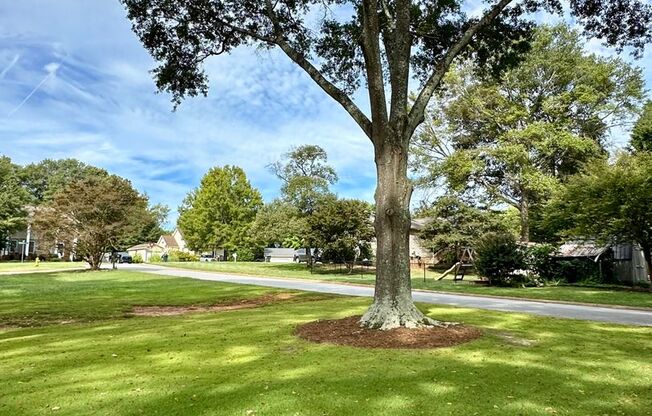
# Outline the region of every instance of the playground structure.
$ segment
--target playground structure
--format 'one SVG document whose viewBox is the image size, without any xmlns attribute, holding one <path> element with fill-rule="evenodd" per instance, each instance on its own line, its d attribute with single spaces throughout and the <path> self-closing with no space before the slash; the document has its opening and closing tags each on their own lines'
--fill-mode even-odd
<svg viewBox="0 0 652 416">
<path fill-rule="evenodd" d="M 442 280 L 448 275 L 454 271 L 453 281 L 459 281 L 463 280 L 467 270 L 474 267 L 474 250 L 469 247 L 464 247 L 461 252 L 459 259 L 455 264 L 443 273 L 438 279 L 438 281 Z"/>
</svg>

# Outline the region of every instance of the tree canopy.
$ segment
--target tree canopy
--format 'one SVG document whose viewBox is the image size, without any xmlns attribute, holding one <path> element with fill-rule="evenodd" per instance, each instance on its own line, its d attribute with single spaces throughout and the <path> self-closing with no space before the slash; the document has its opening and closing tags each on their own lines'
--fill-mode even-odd
<svg viewBox="0 0 652 416">
<path fill-rule="evenodd" d="M 62 159 L 58 160 L 50 159 L 46 159 L 36 163 L 29 164 L 22 168 L 21 173 L 22 184 L 29 193 L 34 204 L 39 204 L 52 198 L 56 193 L 64 188 L 71 182 L 83 179 L 97 177 L 104 177 L 108 176 L 108 172 L 103 169 L 88 165 L 75 159 Z"/>
<path fill-rule="evenodd" d="M 518 66 L 505 72 L 498 81 L 485 81 L 477 78 L 467 64 L 450 76 L 445 91 L 433 105 L 435 114 L 430 123 L 421 128 L 413 144 L 416 149 L 417 161 L 431 181 L 444 176 L 451 188 L 484 197 L 496 203 L 505 203 L 518 209 L 521 214 L 521 240 L 528 241 L 530 233 L 530 210 L 535 203 L 545 200 L 564 178 L 578 172 L 583 164 L 604 154 L 604 140 L 612 126 L 625 124 L 635 113 L 643 98 L 643 79 L 640 71 L 618 58 L 601 58 L 587 53 L 582 49 L 580 35 L 565 25 L 539 28 L 531 43 L 532 47 Z"/>
<path fill-rule="evenodd" d="M 20 167 L 12 163 L 10 158 L 4 156 L 0 156 L 0 249 L 4 245 L 7 235 L 19 228 L 26 222 L 26 206 L 29 200 L 28 194 L 21 185 L 19 175 L 20 171 Z"/>
<path fill-rule="evenodd" d="M 631 140 L 630 144 L 634 151 L 645 151 L 652 152 L 652 101 L 648 101 L 644 107 L 641 115 L 634 127 L 632 131 Z"/>
<path fill-rule="evenodd" d="M 290 203 L 305 215 L 310 215 L 319 201 L 324 197 L 330 195 L 329 186 L 337 182 L 338 177 L 334 169 L 329 165 L 326 151 L 317 145 L 303 145 L 291 148 L 291 150 L 283 155 L 283 159 L 270 165 L 269 168 L 277 177 L 283 181 L 281 192 L 283 199 Z"/>
<path fill-rule="evenodd" d="M 592 164 L 585 173 L 573 177 L 547 208 L 549 226 L 559 229 L 566 229 L 569 235 L 585 239 L 594 238 L 604 243 L 635 242 L 642 246 L 648 266 L 648 273 L 652 273 L 652 191 L 652 153 L 642 152 L 635 155 L 621 154 L 613 164 L 606 162 Z"/>
<path fill-rule="evenodd" d="M 268 204 L 265 204 L 257 213 L 251 228 L 251 235 L 253 240 L 258 247 L 272 247 L 276 245 L 280 247 L 300 248 L 307 246 L 308 224 L 306 219 L 295 206 L 282 200 L 277 199 Z"/>
<path fill-rule="evenodd" d="M 317 248 L 322 249 L 324 259 L 348 263 L 361 258 L 369 258 L 371 254 L 370 243 L 375 236 L 371 220 L 372 214 L 372 206 L 364 201 L 344 199 L 331 199 L 319 205 L 308 221 L 310 228 L 311 238 Z"/>
<path fill-rule="evenodd" d="M 72 253 L 88 262 L 92 269 L 99 269 L 105 252 L 118 249 L 121 240 L 141 226 L 140 219 L 147 215 L 147 198 L 136 191 L 129 181 L 114 175 L 90 177 L 70 182 L 52 196 L 46 203 L 39 206 L 35 213 L 34 226 L 38 232 L 42 244 L 52 246 L 63 245 L 67 253 Z"/>
<path fill-rule="evenodd" d="M 489 232 L 506 232 L 510 231 L 503 214 L 473 206 L 465 202 L 458 195 L 446 195 L 437 199 L 431 207 L 419 211 L 419 216 L 431 219 L 425 226 L 420 235 L 424 245 L 433 251 L 447 256 L 456 261 L 465 247 L 473 247 L 478 238 Z"/>
<path fill-rule="evenodd" d="M 250 227 L 263 203 L 260 193 L 249 183 L 243 170 L 239 166 L 228 166 L 211 168 L 202 179 L 199 187 L 188 194 L 179 210 L 178 224 L 189 247 L 198 251 L 209 251 L 221 248 L 233 250 L 247 246 L 249 238 L 248 233 Z"/>
</svg>

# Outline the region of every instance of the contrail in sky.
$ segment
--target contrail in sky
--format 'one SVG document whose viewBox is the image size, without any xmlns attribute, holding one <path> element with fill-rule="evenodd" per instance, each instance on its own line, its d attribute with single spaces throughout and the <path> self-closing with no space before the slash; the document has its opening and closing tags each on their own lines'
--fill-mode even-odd
<svg viewBox="0 0 652 416">
<path fill-rule="evenodd" d="M 7 117 L 11 116 L 17 111 L 39 90 L 42 85 L 55 75 L 60 66 L 62 65 L 63 61 L 59 63 L 51 63 L 45 66 L 45 68 L 48 74 L 21 102 L 20 104 L 13 109 L 8 113 Z"/>
<path fill-rule="evenodd" d="M 17 53 L 12 60 L 5 69 L 2 70 L 2 72 L 0 72 L 0 80 L 3 79 L 6 74 L 18 61 L 20 57 L 19 53 L 18 55 Z"/>
</svg>

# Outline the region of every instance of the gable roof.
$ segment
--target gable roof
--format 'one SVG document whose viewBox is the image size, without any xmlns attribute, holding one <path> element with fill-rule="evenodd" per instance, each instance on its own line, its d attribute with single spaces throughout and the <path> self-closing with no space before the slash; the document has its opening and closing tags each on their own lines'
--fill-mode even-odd
<svg viewBox="0 0 652 416">
<path fill-rule="evenodd" d="M 167 247 L 179 247 L 179 246 L 176 240 L 173 235 L 169 234 L 165 235 L 162 235 L 161 238 Z"/>
<path fill-rule="evenodd" d="M 158 249 L 162 249 L 164 248 L 159 245 L 154 243 L 144 243 L 133 246 L 127 249 L 127 251 L 146 250 Z"/>
</svg>

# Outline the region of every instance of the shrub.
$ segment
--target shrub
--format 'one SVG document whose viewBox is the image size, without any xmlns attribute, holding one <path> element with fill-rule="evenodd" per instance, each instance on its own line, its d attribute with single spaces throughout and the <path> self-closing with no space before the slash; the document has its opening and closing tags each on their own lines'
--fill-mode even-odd
<svg viewBox="0 0 652 416">
<path fill-rule="evenodd" d="M 248 247 L 241 247 L 236 250 L 237 256 L 237 261 L 243 261 L 245 262 L 254 261 L 257 256 L 256 250 L 252 249 Z M 258 256 L 262 258 L 262 255 Z"/>
<path fill-rule="evenodd" d="M 483 276 L 489 279 L 490 285 L 497 285 L 501 286 L 514 284 L 516 279 L 512 280 L 515 276 L 514 271 L 525 268 L 524 256 L 515 239 L 511 234 L 505 233 L 487 233 L 480 238 L 475 246 L 476 256 L 475 265 L 479 273 Z"/>
<path fill-rule="evenodd" d="M 136 254 L 132 256 L 132 262 L 138 264 L 139 264 L 144 262 L 143 258 L 140 254 Z"/>
<path fill-rule="evenodd" d="M 560 279 L 564 276 L 560 276 L 558 268 L 555 259 L 551 256 L 556 250 L 555 246 L 548 244 L 543 244 L 527 248 L 525 255 L 525 260 L 530 271 L 540 278 L 546 281 L 555 279 L 556 280 Z"/>
<path fill-rule="evenodd" d="M 195 255 L 189 253 L 178 251 L 171 251 L 169 254 L 169 261 L 174 262 L 190 262 L 199 261 L 199 257 Z"/>
<path fill-rule="evenodd" d="M 150 257 L 150 263 L 157 263 L 162 262 L 162 258 L 160 254 L 152 254 Z"/>
</svg>

